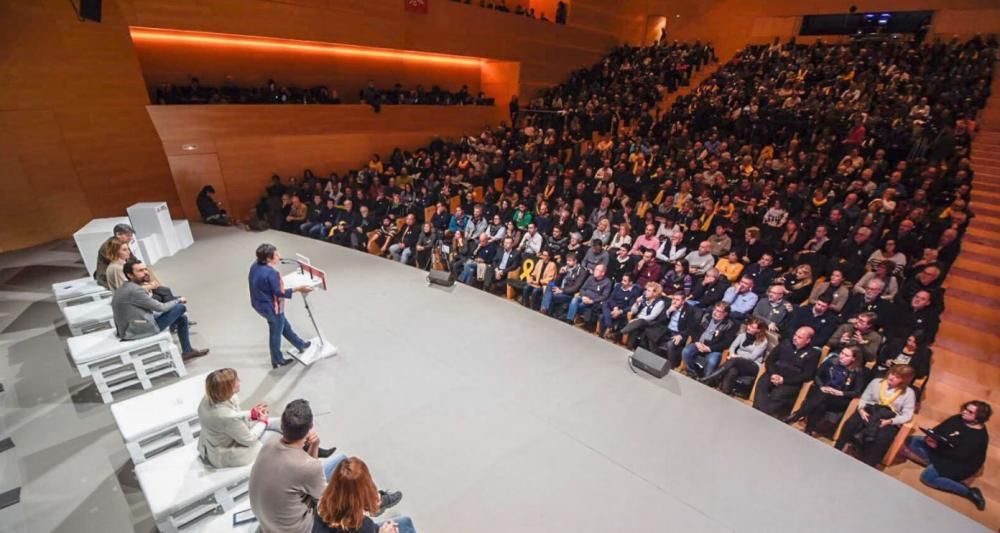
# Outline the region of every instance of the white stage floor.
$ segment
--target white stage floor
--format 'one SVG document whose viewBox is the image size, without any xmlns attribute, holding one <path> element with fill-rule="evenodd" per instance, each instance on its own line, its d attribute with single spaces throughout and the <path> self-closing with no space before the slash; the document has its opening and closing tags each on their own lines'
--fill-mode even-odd
<svg viewBox="0 0 1000 533">
<path fill-rule="evenodd" d="M 154 266 L 162 281 L 189 299 L 190 314 L 197 322 L 194 345 L 213 349 L 211 355 L 188 365 L 191 374 L 232 365 L 242 374 L 244 406 L 267 400 L 278 413 L 290 399 L 307 398 L 313 406 L 323 444 L 366 459 L 380 487 L 404 491 L 403 502 L 389 514 L 411 515 L 420 533 L 493 533 L 634 531 L 639 532 L 979 532 L 984 527 L 832 448 L 689 379 L 672 374 L 661 380 L 634 374 L 625 363 L 625 349 L 470 287 L 428 288 L 422 271 L 328 244 L 275 232 L 249 233 L 197 225 L 195 246 Z M 19 270 L 17 264 L 44 264 L 21 256 L 2 256 L 0 362 L 4 383 L 2 431 L 16 441 L 16 462 L 4 462 L 2 491 L 17 478 L 23 486 L 22 503 L 0 512 L 0 531 L 39 532 L 153 531 L 153 526 L 109 411 L 69 366 L 63 352 L 65 327 L 53 328 L 59 316 L 47 284 L 80 276 L 71 268 Z M 317 318 L 340 354 L 306 368 L 297 364 L 272 372 L 267 354 L 266 323 L 249 308 L 246 275 L 258 243 L 275 243 L 286 258 L 300 251 L 330 274 L 331 291 L 309 297 Z M 298 296 L 287 305 L 293 325 L 301 336 L 311 336 L 311 327 Z"/>
</svg>

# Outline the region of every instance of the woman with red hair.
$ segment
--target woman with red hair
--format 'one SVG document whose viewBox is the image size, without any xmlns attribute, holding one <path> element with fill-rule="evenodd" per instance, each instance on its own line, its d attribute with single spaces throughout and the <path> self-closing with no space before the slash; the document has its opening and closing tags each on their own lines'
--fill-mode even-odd
<svg viewBox="0 0 1000 533">
<path fill-rule="evenodd" d="M 350 457 L 340 462 L 333 471 L 316 509 L 316 515 L 312 533 L 417 533 L 409 517 L 399 517 L 376 524 L 369 516 L 380 512 L 380 495 L 371 477 L 368 467 L 360 458 Z"/>
</svg>

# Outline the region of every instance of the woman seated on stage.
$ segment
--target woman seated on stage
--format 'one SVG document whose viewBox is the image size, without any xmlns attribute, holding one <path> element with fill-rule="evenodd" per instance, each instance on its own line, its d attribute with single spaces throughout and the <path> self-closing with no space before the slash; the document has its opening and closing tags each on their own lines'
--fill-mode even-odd
<svg viewBox="0 0 1000 533">
<path fill-rule="evenodd" d="M 109 262 L 106 272 L 106 277 L 108 284 L 108 289 L 114 291 L 128 281 L 124 273 L 124 266 L 133 257 L 128 243 L 122 243 L 111 238 L 102 249 L 102 253 Z M 150 276 L 150 281 L 142 286 L 158 301 L 164 304 L 177 298 L 168 287 L 162 286 L 152 269 L 148 269 Z"/>
<path fill-rule="evenodd" d="M 894 365 L 884 379 L 875 379 L 868 385 L 861 397 L 857 410 L 845 423 L 835 444 L 836 449 L 843 450 L 849 442 L 856 447 L 862 461 L 871 466 L 876 466 L 887 452 L 901 425 L 905 424 L 912 419 L 915 406 L 915 393 L 909 386 L 914 378 L 914 369 L 908 365 Z"/>
<path fill-rule="evenodd" d="M 383 497 L 378 490 L 364 461 L 356 457 L 349 457 L 341 461 L 335 468 L 317 505 L 312 531 L 314 533 L 417 533 L 410 518 L 402 516 L 376 523 L 369 516 L 381 514 Z"/>
<path fill-rule="evenodd" d="M 261 439 L 268 428 L 275 437 L 280 437 L 280 421 L 276 420 L 273 428 L 269 424 L 269 410 L 266 403 L 259 403 L 248 412 L 240 410 L 238 395 L 240 388 L 240 380 L 235 369 L 223 368 L 209 373 L 205 381 L 205 395 L 198 408 L 198 416 L 201 429 L 198 445 L 199 456 L 207 463 L 215 468 L 235 467 L 250 464 L 254 461 L 261 446 Z M 320 449 L 319 457 L 328 457 L 334 449 Z"/>
<path fill-rule="evenodd" d="M 987 402 L 975 400 L 963 404 L 960 413 L 952 416 L 933 428 L 933 435 L 910 437 L 902 453 L 908 458 L 926 467 L 919 478 L 925 484 L 936 489 L 957 494 L 971 500 L 979 510 L 984 510 L 986 503 L 980 489 L 970 486 L 969 480 L 980 473 L 986 460 L 989 438 L 985 424 L 992 416 L 992 408 Z"/>
<path fill-rule="evenodd" d="M 737 381 L 740 377 L 749 377 L 756 379 L 768 350 L 767 327 L 764 321 L 756 317 L 752 317 L 747 322 L 745 331 L 736 336 L 729 348 L 729 357 L 718 369 L 698 380 L 713 387 L 721 385 L 720 389 L 724 394 L 732 395 Z"/>
<path fill-rule="evenodd" d="M 819 367 L 813 383 L 800 409 L 785 419 L 785 423 L 793 423 L 804 418 L 806 421 L 805 432 L 810 435 L 816 432 L 817 425 L 828 411 L 845 412 L 852 400 L 860 396 L 864 388 L 864 378 L 861 369 L 862 359 L 859 348 L 848 346 L 841 349 L 838 355 L 826 359 Z"/>
</svg>

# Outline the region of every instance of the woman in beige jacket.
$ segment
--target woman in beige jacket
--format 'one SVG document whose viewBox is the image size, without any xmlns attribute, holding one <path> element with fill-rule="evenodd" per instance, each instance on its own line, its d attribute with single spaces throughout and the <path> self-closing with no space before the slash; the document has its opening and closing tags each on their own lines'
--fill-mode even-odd
<svg viewBox="0 0 1000 533">
<path fill-rule="evenodd" d="M 200 457 L 210 465 L 217 468 L 243 466 L 253 462 L 261 446 L 260 440 L 268 425 L 268 407 L 263 403 L 257 405 L 249 412 L 240 410 L 238 395 L 240 388 L 240 381 L 235 369 L 225 368 L 210 373 L 206 378 L 205 386 L 206 394 L 198 408 L 198 415 L 201 426 L 198 447 Z M 281 434 L 274 432 L 275 437 Z"/>
</svg>

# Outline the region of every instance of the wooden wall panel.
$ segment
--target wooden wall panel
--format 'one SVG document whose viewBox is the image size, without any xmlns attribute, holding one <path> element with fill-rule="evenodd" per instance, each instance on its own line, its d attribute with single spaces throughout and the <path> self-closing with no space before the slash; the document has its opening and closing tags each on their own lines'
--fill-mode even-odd
<svg viewBox="0 0 1000 533">
<path fill-rule="evenodd" d="M 480 90 L 480 69 L 478 64 L 443 65 L 422 63 L 397 59 L 348 57 L 282 50 L 255 50 L 251 53 L 242 48 L 144 40 L 136 40 L 135 46 L 146 82 L 151 92 L 161 83 L 187 84 L 191 77 L 198 77 L 203 85 L 221 86 L 226 81 L 245 87 L 263 87 L 269 79 L 274 79 L 279 85 L 305 87 L 324 85 L 338 91 L 345 103 L 358 103 L 358 92 L 372 79 L 379 88 L 387 88 L 398 82 L 406 88 L 415 88 L 419 83 L 429 90 L 433 84 L 455 92 L 466 84 L 473 95 Z"/>
<path fill-rule="evenodd" d="M 496 109 L 487 107 L 385 106 L 378 115 L 365 105 L 317 106 L 287 105 L 282 106 L 248 105 L 244 106 L 149 106 L 147 110 L 169 156 L 177 187 L 187 211 L 193 209 L 194 197 L 203 184 L 213 184 L 225 196 L 224 200 L 233 214 L 244 217 L 262 193 L 272 174 L 300 176 L 307 167 L 318 176 L 360 168 L 374 152 L 387 157 L 393 148 L 412 149 L 424 146 L 435 136 L 453 138 L 463 134 L 477 133 L 488 124 L 496 122 Z M 180 148 L 184 144 L 197 145 L 186 151 Z M 217 158 L 218 174 L 212 164 L 212 157 Z"/>
<path fill-rule="evenodd" d="M 175 209 L 180 209 L 162 148 L 145 110 L 148 98 L 124 19 L 115 2 L 104 2 L 102 24 L 79 22 L 72 4 L 61 0 L 37 0 L 30 2 L 0 2 L 0 72 L 4 72 L 0 90 L 0 126 L 5 136 L 0 152 L 2 156 L 3 201 L 0 206 L 0 249 L 18 248 L 70 235 L 94 216 L 122 215 L 126 206 L 138 200 L 165 200 Z M 26 209 L 33 217 L 21 216 Z"/>
<path fill-rule="evenodd" d="M 207 153 L 168 155 L 168 161 L 178 193 L 185 217 L 190 220 L 200 220 L 200 214 L 197 208 L 196 199 L 198 194 L 204 186 L 211 185 L 215 190 L 215 198 L 225 205 L 231 205 L 216 153 Z"/>
<path fill-rule="evenodd" d="M 587 28 L 552 24 L 444 0 L 432 2 L 428 15 L 405 13 L 401 0 L 284 0 L 280 2 L 257 0 L 118 0 L 130 25 L 149 27 L 263 36 L 462 55 L 522 63 L 522 68 L 539 65 L 527 75 L 522 72 L 521 83 L 534 84 L 558 82 L 572 70 L 595 63 L 617 43 L 617 33 L 599 23 Z M 572 2 L 571 21 L 574 13 L 580 0 Z M 600 0 L 583 0 L 592 4 L 600 4 Z"/>
</svg>

